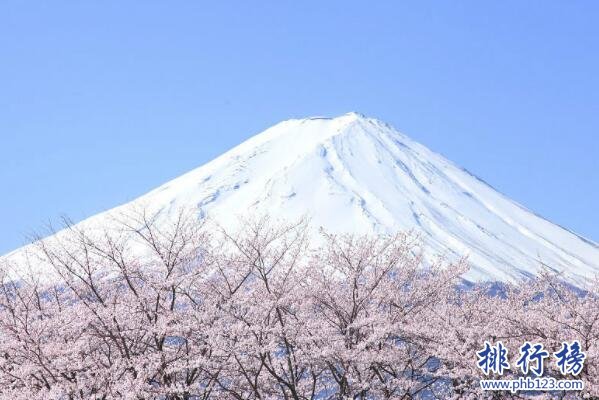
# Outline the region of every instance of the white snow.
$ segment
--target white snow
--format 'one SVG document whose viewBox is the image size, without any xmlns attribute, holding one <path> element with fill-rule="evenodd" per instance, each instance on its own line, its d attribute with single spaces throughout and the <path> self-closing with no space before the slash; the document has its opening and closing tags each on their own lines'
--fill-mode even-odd
<svg viewBox="0 0 599 400">
<path fill-rule="evenodd" d="M 599 246 L 568 231 L 530 212 L 456 165 L 405 136 L 383 122 L 353 112 L 334 118 L 310 118 L 284 121 L 255 136 L 214 160 L 161 186 L 128 204 L 90 218 L 81 223 L 101 227 L 114 211 L 142 205 L 153 210 L 166 210 L 192 206 L 198 208 L 199 217 L 209 216 L 224 225 L 235 224 L 237 216 L 249 213 L 260 215 L 269 214 L 282 219 L 294 220 L 302 216 L 310 216 L 313 225 L 339 232 L 382 233 L 413 229 L 421 234 L 427 255 L 445 254 L 453 258 L 467 254 L 472 268 L 464 277 L 473 281 L 489 280 L 515 281 L 536 274 L 544 264 L 555 270 L 564 272 L 564 277 L 576 284 L 599 273 Z M 6 259 L 18 259 L 24 250 L 20 249 L 8 255 Z"/>
</svg>

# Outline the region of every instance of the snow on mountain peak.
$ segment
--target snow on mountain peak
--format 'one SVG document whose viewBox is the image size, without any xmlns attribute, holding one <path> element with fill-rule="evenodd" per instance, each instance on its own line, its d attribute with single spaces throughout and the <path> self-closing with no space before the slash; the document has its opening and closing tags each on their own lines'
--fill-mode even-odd
<svg viewBox="0 0 599 400">
<path fill-rule="evenodd" d="M 306 216 L 310 217 L 313 224 L 336 232 L 391 233 L 400 230 L 413 230 L 421 234 L 428 255 L 444 254 L 451 258 L 467 255 L 472 268 L 465 277 L 476 281 L 485 280 L 513 281 L 532 276 L 544 267 L 564 272 L 564 277 L 575 284 L 599 272 L 599 247 L 528 211 L 464 170 L 409 138 L 382 121 L 353 112 L 333 118 L 316 117 L 283 121 L 253 137 L 208 163 L 163 185 L 119 209 L 142 205 L 151 211 L 196 207 L 200 218 L 209 216 L 223 225 L 235 224 L 238 216 L 246 214 L 270 214 L 277 218 L 291 220 Z M 100 225 L 111 212 L 93 216 L 82 223 Z"/>
</svg>

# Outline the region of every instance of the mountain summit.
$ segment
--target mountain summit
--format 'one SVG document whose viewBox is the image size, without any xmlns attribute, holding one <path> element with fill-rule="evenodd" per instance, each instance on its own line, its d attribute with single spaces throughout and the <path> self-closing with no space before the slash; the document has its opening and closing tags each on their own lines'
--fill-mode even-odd
<svg viewBox="0 0 599 400">
<path fill-rule="evenodd" d="M 599 246 L 564 229 L 530 212 L 438 154 L 413 141 L 383 122 L 354 112 L 334 118 L 317 117 L 284 121 L 255 136 L 210 162 L 165 184 L 122 207 L 144 204 L 155 210 L 173 209 L 179 207 L 197 207 L 199 217 L 209 216 L 222 224 L 233 223 L 239 215 L 266 214 L 290 220 L 309 215 L 313 224 L 336 232 L 389 233 L 399 230 L 414 230 L 420 234 L 427 254 L 442 254 L 452 257 L 467 255 L 472 269 L 465 275 L 467 279 L 512 281 L 532 276 L 544 267 L 563 272 L 568 281 L 579 282 L 599 272 Z M 109 211 L 90 218 L 82 223 L 101 223 Z"/>
</svg>

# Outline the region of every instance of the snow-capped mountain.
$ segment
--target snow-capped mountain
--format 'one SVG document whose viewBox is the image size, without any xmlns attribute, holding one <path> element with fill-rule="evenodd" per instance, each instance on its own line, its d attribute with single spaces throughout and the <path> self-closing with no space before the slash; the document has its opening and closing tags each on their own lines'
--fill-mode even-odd
<svg viewBox="0 0 599 400">
<path fill-rule="evenodd" d="M 157 188 L 123 207 L 141 204 L 154 210 L 184 207 L 197 207 L 199 217 L 209 216 L 223 225 L 233 224 L 239 215 L 256 214 L 269 214 L 279 218 L 294 220 L 307 215 L 313 224 L 336 232 L 383 233 L 413 229 L 421 234 L 428 255 L 443 254 L 451 258 L 467 255 L 472 268 L 465 277 L 472 280 L 496 280 L 511 281 L 534 275 L 544 265 L 557 271 L 563 271 L 565 277 L 575 283 L 599 273 L 599 246 L 534 214 L 498 192 L 474 176 L 380 121 L 352 113 L 334 118 L 310 118 L 284 121 L 255 136 L 212 161 Z M 102 224 L 111 211 L 87 219 L 84 224 Z M 14 258 L 22 249 L 8 256 Z"/>
</svg>

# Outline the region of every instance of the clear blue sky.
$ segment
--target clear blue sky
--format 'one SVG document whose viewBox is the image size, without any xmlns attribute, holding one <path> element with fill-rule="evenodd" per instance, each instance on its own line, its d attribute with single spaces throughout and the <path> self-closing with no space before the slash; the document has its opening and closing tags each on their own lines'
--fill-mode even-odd
<svg viewBox="0 0 599 400">
<path fill-rule="evenodd" d="M 65 214 L 77 220 L 133 199 L 162 183 L 200 165 L 280 120 L 311 115 L 335 115 L 354 110 L 385 120 L 418 141 L 458 163 L 530 209 L 597 242 L 599 234 L 599 1 L 410 1 L 368 2 L 274 1 L 270 2 L 126 1 L 71 1 L 29 2 L 7 0 L 0 4 L 0 255 L 26 242 L 26 235 Z"/>
</svg>

